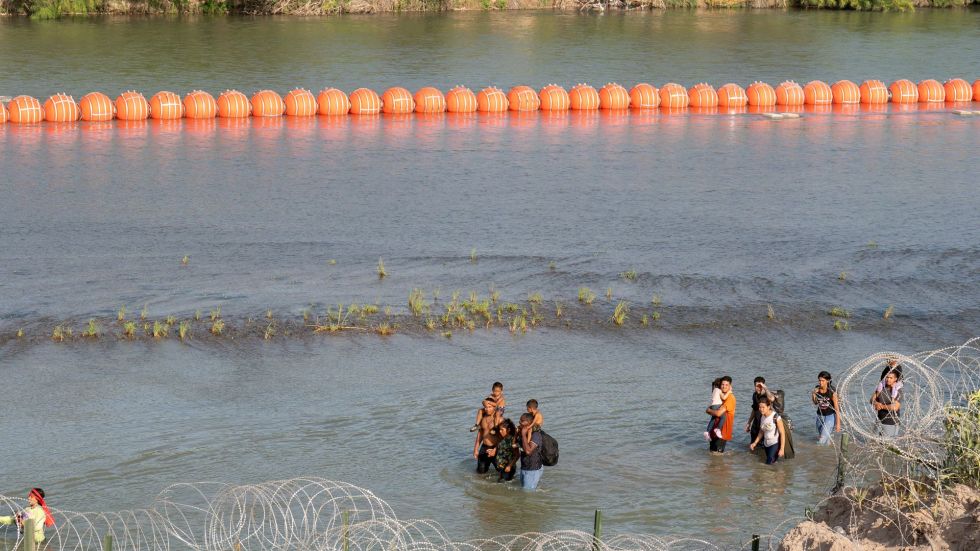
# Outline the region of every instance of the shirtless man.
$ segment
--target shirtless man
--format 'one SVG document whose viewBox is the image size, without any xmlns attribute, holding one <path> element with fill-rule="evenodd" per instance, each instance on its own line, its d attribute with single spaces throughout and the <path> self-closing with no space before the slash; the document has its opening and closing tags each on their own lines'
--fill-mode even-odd
<svg viewBox="0 0 980 551">
<path fill-rule="evenodd" d="M 477 468 L 477 473 L 486 473 L 493 462 L 493 458 L 487 455 L 486 450 L 495 447 L 499 439 L 498 436 L 492 433 L 496 425 L 495 420 L 496 403 L 488 398 L 483 401 L 483 416 L 475 439 L 473 455 L 478 461 Z"/>
</svg>

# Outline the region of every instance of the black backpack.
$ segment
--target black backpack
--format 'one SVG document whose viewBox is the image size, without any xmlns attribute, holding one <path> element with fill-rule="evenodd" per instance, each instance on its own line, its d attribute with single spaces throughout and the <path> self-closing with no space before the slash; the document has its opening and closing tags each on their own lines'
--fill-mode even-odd
<svg viewBox="0 0 980 551">
<path fill-rule="evenodd" d="M 541 456 L 543 465 L 548 466 L 554 466 L 558 463 L 559 455 L 559 447 L 556 440 L 542 430 L 539 431 L 542 439 Z"/>
</svg>

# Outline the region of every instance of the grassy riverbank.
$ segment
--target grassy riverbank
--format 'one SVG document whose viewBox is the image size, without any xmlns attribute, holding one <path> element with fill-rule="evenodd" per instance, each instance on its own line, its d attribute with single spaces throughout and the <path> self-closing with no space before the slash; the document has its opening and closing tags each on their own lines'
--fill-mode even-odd
<svg viewBox="0 0 980 551">
<path fill-rule="evenodd" d="M 913 9 L 917 7 L 957 7 L 978 3 L 980 0 L 608 0 L 486 0 L 0 0 L 0 14 L 26 16 L 36 19 L 48 19 L 74 15 L 131 14 L 180 14 L 307 15 L 359 14 L 409 11 L 413 12 L 467 10 L 551 9 L 574 11 L 613 9 L 643 10 L 650 9 L 734 8 L 802 8 L 888 11 Z"/>
</svg>

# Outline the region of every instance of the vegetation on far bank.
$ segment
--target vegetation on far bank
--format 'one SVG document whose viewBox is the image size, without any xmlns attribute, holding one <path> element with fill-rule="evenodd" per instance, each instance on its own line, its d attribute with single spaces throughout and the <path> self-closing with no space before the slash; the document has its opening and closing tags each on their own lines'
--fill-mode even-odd
<svg viewBox="0 0 980 551">
<path fill-rule="evenodd" d="M 805 8 L 878 11 L 909 10 L 919 7 L 949 8 L 980 3 L 980 0 L 529 0 L 0 0 L 0 14 L 27 16 L 36 19 L 49 19 L 73 15 L 130 14 L 171 14 L 314 15 L 327 15 L 347 13 L 378 13 L 409 11 L 420 12 L 466 10 L 547 9 L 578 11 L 613 9 L 623 10 L 717 8 Z"/>
</svg>

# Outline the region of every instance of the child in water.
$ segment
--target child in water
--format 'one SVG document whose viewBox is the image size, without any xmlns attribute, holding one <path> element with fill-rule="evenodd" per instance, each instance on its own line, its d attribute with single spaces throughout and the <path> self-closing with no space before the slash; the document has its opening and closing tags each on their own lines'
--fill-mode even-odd
<svg viewBox="0 0 980 551">
<path fill-rule="evenodd" d="M 45 492 L 40 488 L 32 488 L 28 495 L 28 507 L 24 510 L 12 516 L 0 516 L 0 525 L 9 525 L 16 524 L 20 530 L 23 530 L 23 523 L 28 519 L 34 520 L 34 541 L 39 546 L 45 540 L 44 526 L 54 526 L 54 520 L 52 515 L 44 500 Z"/>
<path fill-rule="evenodd" d="M 494 418 L 494 426 L 500 423 L 503 419 L 506 403 L 503 393 L 503 383 L 496 382 L 492 384 L 491 394 L 484 399 L 492 401 L 495 405 Z M 479 430 L 484 416 L 484 409 L 480 408 L 477 413 L 475 424 L 470 428 L 470 432 L 475 432 Z"/>
<path fill-rule="evenodd" d="M 726 420 L 726 416 L 710 416 L 706 429 L 703 435 L 706 441 L 711 441 L 712 431 L 717 438 L 722 438 L 722 432 Z M 712 381 L 712 388 L 711 403 L 708 409 L 716 411 L 722 406 L 721 378 Z"/>
</svg>

